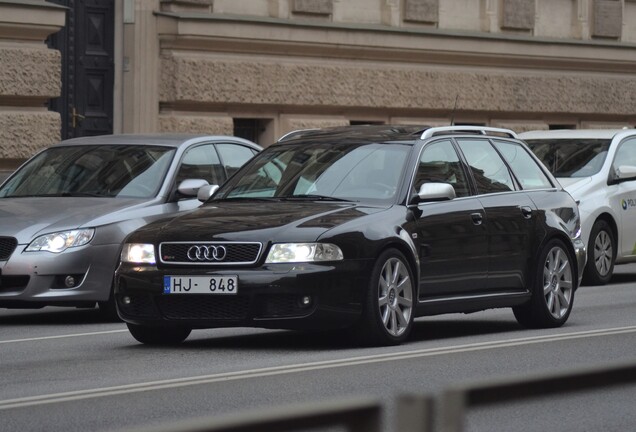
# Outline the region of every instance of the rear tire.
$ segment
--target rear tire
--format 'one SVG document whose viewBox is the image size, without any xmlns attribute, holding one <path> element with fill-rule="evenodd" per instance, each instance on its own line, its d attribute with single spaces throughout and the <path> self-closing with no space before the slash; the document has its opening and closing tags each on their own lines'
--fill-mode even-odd
<svg viewBox="0 0 636 432">
<path fill-rule="evenodd" d="M 597 220 L 593 225 L 588 243 L 588 260 L 584 272 L 583 283 L 587 285 L 606 285 L 611 279 L 613 272 L 617 246 L 611 227 L 605 220 Z"/>
<path fill-rule="evenodd" d="M 135 324 L 127 323 L 128 328 L 133 337 L 138 341 L 144 344 L 153 345 L 175 345 L 181 343 L 188 337 L 191 332 L 191 328 L 184 328 L 178 327 L 174 328 L 170 327 L 152 327 L 139 325 Z"/>
<path fill-rule="evenodd" d="M 574 260 L 563 242 L 557 239 L 553 239 L 548 242 L 539 255 L 531 299 L 528 303 L 513 308 L 514 315 L 521 325 L 528 328 L 553 328 L 562 326 L 567 320 L 572 309 L 577 280 L 572 264 Z"/>
<path fill-rule="evenodd" d="M 388 249 L 381 253 L 376 262 L 372 271 L 360 321 L 353 329 L 353 336 L 357 342 L 366 345 L 397 345 L 406 340 L 412 328 L 414 315 L 414 281 L 410 267 L 404 255 L 398 249 Z"/>
</svg>

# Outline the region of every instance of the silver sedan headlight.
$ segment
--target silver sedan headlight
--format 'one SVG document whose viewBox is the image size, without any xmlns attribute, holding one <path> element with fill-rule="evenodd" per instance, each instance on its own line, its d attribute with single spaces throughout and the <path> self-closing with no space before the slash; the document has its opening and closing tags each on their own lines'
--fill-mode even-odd
<svg viewBox="0 0 636 432">
<path fill-rule="evenodd" d="M 343 260 L 343 254 L 340 248 L 334 244 L 322 243 L 286 243 L 282 244 L 273 244 L 266 259 L 266 263 L 288 263 L 333 261 Z"/>
<path fill-rule="evenodd" d="M 152 244 L 126 243 L 123 247 L 121 255 L 121 261 L 123 262 L 137 264 L 156 264 L 156 260 L 155 256 L 154 247 Z"/>
<path fill-rule="evenodd" d="M 47 251 L 54 253 L 60 253 L 69 248 L 82 246 L 87 244 L 92 240 L 95 231 L 92 227 L 88 229 L 83 229 L 64 231 L 52 233 L 40 236 L 35 239 L 29 244 L 25 250 L 25 252 Z"/>
</svg>

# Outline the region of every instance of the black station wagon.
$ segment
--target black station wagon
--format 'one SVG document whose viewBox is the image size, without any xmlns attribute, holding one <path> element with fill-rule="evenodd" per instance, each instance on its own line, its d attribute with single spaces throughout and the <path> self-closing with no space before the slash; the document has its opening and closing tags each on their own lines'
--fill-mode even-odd
<svg viewBox="0 0 636 432">
<path fill-rule="evenodd" d="M 359 343 L 383 345 L 402 343 L 408 336 L 416 316 L 510 307 L 521 326 L 537 328 L 562 326 L 568 319 L 585 261 L 585 249 L 581 239 L 577 204 L 511 130 L 464 126 L 434 128 L 384 125 L 345 127 L 291 132 L 251 160 L 201 207 L 189 213 L 152 223 L 127 236 L 116 276 L 117 310 L 136 340 L 149 344 L 180 343 L 195 329 L 240 326 L 293 329 L 348 329 Z"/>
</svg>

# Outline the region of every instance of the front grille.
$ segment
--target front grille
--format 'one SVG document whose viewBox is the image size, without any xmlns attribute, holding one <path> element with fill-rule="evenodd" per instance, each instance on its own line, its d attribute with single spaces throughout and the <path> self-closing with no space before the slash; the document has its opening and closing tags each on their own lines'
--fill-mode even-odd
<svg viewBox="0 0 636 432">
<path fill-rule="evenodd" d="M 165 295 L 156 297 L 156 303 L 161 313 L 166 319 L 177 320 L 240 320 L 246 318 L 248 314 L 250 303 L 249 297 L 241 296 L 187 295 Z"/>
<path fill-rule="evenodd" d="M 228 242 L 193 242 L 183 243 L 171 242 L 169 243 L 161 243 L 159 246 L 160 262 L 167 264 L 209 265 L 246 264 L 254 264 L 258 259 L 263 244 L 254 242 L 250 243 Z M 222 258 L 216 259 L 191 260 L 188 256 L 188 251 L 194 246 L 205 247 L 223 247 L 225 251 Z"/>
<path fill-rule="evenodd" d="M 0 237 L 0 261 L 8 260 L 11 255 L 14 251 L 17 246 L 17 239 L 10 237 Z"/>
</svg>

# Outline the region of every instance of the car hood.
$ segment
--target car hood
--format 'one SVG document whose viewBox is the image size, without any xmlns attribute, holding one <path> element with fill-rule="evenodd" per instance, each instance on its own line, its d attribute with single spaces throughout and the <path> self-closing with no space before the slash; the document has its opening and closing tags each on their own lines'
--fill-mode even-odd
<svg viewBox="0 0 636 432">
<path fill-rule="evenodd" d="M 121 218 L 111 217 L 116 213 L 146 205 L 145 201 L 137 199 L 77 197 L 35 197 L 31 198 L 0 198 L 0 236 L 16 237 L 19 244 L 28 243 L 37 235 L 63 230 L 98 226 Z"/>
<path fill-rule="evenodd" d="M 140 242 L 199 241 L 219 241 L 298 242 L 316 241 L 323 234 L 331 229 L 366 215 L 380 211 L 387 207 L 375 207 L 354 203 L 332 202 L 262 202 L 254 201 L 236 203 L 232 202 L 210 203 L 190 213 L 165 221 L 160 221 L 146 226 L 138 231 L 129 241 Z"/>
<path fill-rule="evenodd" d="M 575 178 L 569 177 L 558 177 L 557 179 L 562 186 L 572 195 L 576 198 L 576 192 L 588 184 L 592 181 L 592 177 L 579 177 Z"/>
</svg>

